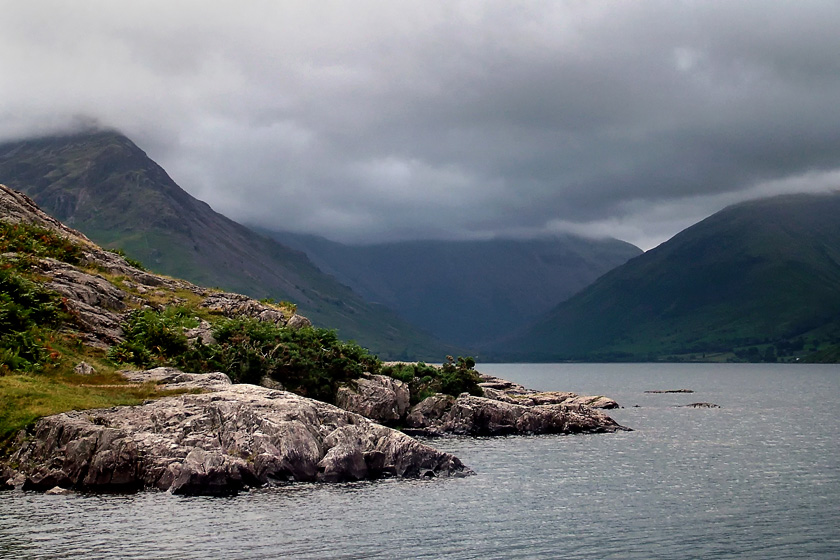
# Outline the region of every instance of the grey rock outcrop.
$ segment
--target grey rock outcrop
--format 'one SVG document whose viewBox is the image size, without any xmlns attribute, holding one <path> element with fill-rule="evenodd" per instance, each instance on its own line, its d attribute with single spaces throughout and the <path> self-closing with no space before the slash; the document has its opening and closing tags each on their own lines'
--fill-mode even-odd
<svg viewBox="0 0 840 560">
<path fill-rule="evenodd" d="M 270 322 L 282 326 L 288 326 L 292 328 L 299 328 L 312 325 L 307 318 L 295 314 L 287 316 L 279 309 L 243 295 L 232 293 L 220 292 L 209 295 L 203 302 L 202 306 L 228 317 L 248 317 L 257 319 L 264 322 Z"/>
<path fill-rule="evenodd" d="M 5 220 L 15 223 L 24 223 L 36 225 L 49 229 L 64 237 L 80 244 L 95 247 L 92 241 L 79 232 L 68 227 L 41 210 L 31 198 L 0 183 L 0 215 Z"/>
<path fill-rule="evenodd" d="M 123 340 L 123 333 L 121 325 L 122 315 L 128 308 L 128 302 L 132 301 L 131 295 L 115 286 L 100 276 L 54 259 L 44 258 L 37 262 L 38 271 L 49 279 L 45 286 L 63 296 L 64 303 L 80 331 L 86 334 L 88 343 L 103 348 Z"/>
<path fill-rule="evenodd" d="M 190 344 L 194 345 L 198 343 L 205 345 L 215 344 L 217 342 L 212 332 L 212 325 L 207 321 L 201 320 L 198 326 L 194 328 L 185 330 L 184 333 Z"/>
<path fill-rule="evenodd" d="M 340 387 L 337 392 L 336 403 L 340 408 L 359 414 L 380 423 L 392 423 L 400 420 L 406 413 L 409 407 L 410 395 L 408 386 L 403 382 L 387 376 L 379 375 L 369 375 L 355 380 L 353 384 Z"/>
<path fill-rule="evenodd" d="M 484 397 L 471 396 L 465 393 L 456 399 L 443 395 L 436 395 L 423 400 L 411 410 L 406 421 L 409 433 L 437 436 L 450 434 L 476 436 L 489 436 L 519 434 L 541 434 L 602 433 L 628 430 L 603 413 L 583 405 L 562 403 L 558 404 L 525 406 Z"/>
<path fill-rule="evenodd" d="M 288 316 L 275 306 L 267 305 L 247 296 L 203 288 L 186 281 L 153 274 L 130 265 L 122 256 L 102 249 L 80 232 L 66 226 L 40 210 L 30 197 L 0 184 L 0 215 L 4 221 L 28 223 L 46 228 L 75 243 L 81 248 L 82 257 L 77 266 L 49 258 L 38 259 L 36 263 L 37 271 L 48 278 L 45 286 L 61 295 L 81 334 L 87 344 L 105 349 L 123 340 L 122 323 L 127 312 L 146 304 L 136 294 L 156 293 L 170 303 L 179 303 L 177 292 L 187 292 L 203 297 L 203 307 L 228 317 L 251 317 L 294 328 L 312 326 L 308 318 L 295 314 Z M 185 334 L 194 343 L 199 340 L 205 344 L 213 344 L 212 332 L 207 322 Z M 105 275 L 121 279 L 118 286 Z M 13 253 L 6 258 L 16 258 Z"/>
<path fill-rule="evenodd" d="M 334 406 L 290 393 L 251 385 L 219 385 L 214 392 L 167 397 L 138 406 L 68 412 L 40 419 L 28 437 L 19 436 L 18 448 L 7 463 L 5 475 L 18 487 L 45 490 L 58 486 L 64 488 L 106 491 L 154 488 L 184 494 L 228 494 L 250 486 L 295 481 L 319 481 L 330 482 L 369 479 L 385 476 L 412 477 L 462 475 L 472 472 L 455 457 L 419 443 L 411 437 Z M 170 377 L 168 388 L 179 382 L 175 372 L 151 370 L 146 376 Z"/>
<path fill-rule="evenodd" d="M 227 389 L 232 383 L 231 379 L 225 374 L 220 372 L 202 373 L 187 373 L 172 367 L 160 367 L 147 370 L 124 370 L 119 373 L 130 383 L 154 383 L 158 389 L 173 390 L 198 390 L 215 391 Z"/>
<path fill-rule="evenodd" d="M 531 406 L 557 404 L 584 405 L 591 408 L 608 409 L 619 408 L 619 404 L 613 399 L 603 396 L 584 396 L 569 392 L 561 392 L 555 391 L 543 392 L 530 389 L 516 383 L 490 375 L 480 374 L 482 378 L 480 385 L 484 392 L 484 397 L 512 404 L 519 404 L 525 406 Z"/>
</svg>

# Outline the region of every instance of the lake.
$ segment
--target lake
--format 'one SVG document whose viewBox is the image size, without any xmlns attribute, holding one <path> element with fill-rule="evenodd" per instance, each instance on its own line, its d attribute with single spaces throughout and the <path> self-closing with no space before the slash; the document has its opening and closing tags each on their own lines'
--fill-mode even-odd
<svg viewBox="0 0 840 560">
<path fill-rule="evenodd" d="M 635 431 L 612 434 L 429 440 L 436 447 L 454 453 L 478 473 L 472 477 L 416 481 L 389 480 L 338 485 L 304 484 L 258 490 L 228 498 L 189 498 L 154 492 L 125 495 L 91 495 L 49 496 L 26 492 L 0 492 L 0 559 L 88 558 L 93 559 L 282 558 L 664 558 L 839 558 L 840 550 L 840 414 L 836 408 L 840 387 L 840 366 L 726 364 L 480 364 L 478 370 L 543 390 L 565 390 L 613 397 L 625 408 L 606 412 Z M 697 401 L 717 403 L 722 408 L 700 409 L 679 407 Z M 651 394 L 645 390 L 692 389 L 695 393 Z"/>
</svg>

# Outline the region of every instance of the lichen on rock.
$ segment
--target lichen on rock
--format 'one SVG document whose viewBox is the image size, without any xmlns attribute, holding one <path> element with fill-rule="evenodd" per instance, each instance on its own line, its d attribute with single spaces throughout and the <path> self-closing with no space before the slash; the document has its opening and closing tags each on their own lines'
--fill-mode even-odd
<svg viewBox="0 0 840 560">
<path fill-rule="evenodd" d="M 283 391 L 276 391 L 252 385 L 219 382 L 218 377 L 211 384 L 192 377 L 198 387 L 211 388 L 211 392 L 167 397 L 139 406 L 69 412 L 42 418 L 20 443 L 17 451 L 10 457 L 5 478 L 21 488 L 45 490 L 58 486 L 63 488 L 106 491 L 154 488 L 184 494 L 229 494 L 247 487 L 295 481 L 336 482 L 378 478 L 385 476 L 409 477 L 466 475 L 472 472 L 455 457 L 422 444 L 405 434 L 328 404 Z M 151 370 L 148 376 L 170 381 L 168 388 L 191 381 L 182 376 L 213 375 Z"/>
</svg>

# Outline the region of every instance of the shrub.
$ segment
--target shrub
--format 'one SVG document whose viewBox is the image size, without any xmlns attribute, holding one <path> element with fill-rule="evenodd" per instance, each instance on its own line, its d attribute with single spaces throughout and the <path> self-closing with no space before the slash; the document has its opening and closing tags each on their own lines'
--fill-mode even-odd
<svg viewBox="0 0 840 560">
<path fill-rule="evenodd" d="M 333 403 L 338 385 L 360 377 L 363 372 L 377 372 L 380 366 L 379 360 L 365 349 L 351 342 L 340 341 L 334 331 L 320 328 L 308 327 L 297 329 L 281 327 L 254 319 L 232 319 L 221 322 L 213 332 L 218 342 L 215 362 L 237 382 L 257 383 L 263 376 L 267 376 L 283 384 L 287 389 L 306 396 Z"/>
<path fill-rule="evenodd" d="M 224 371 L 237 383 L 258 383 L 265 375 L 282 383 L 287 390 L 332 403 L 339 385 L 358 378 L 365 372 L 378 372 L 380 365 L 379 359 L 355 343 L 339 341 L 335 331 L 311 327 L 293 329 L 249 318 L 219 320 L 214 327 L 215 344 L 189 346 L 183 330 L 198 324 L 187 308 L 169 308 L 164 311 L 143 310 L 132 315 L 124 327 L 125 341 L 113 347 L 109 353 L 111 360 L 120 363 L 131 363 L 141 367 L 156 365 L 169 365 L 196 372 Z"/>
<path fill-rule="evenodd" d="M 178 307 L 170 307 L 161 312 L 150 309 L 143 309 L 133 312 L 124 325 L 125 340 L 109 349 L 109 358 L 118 363 L 130 363 L 140 367 L 150 367 L 154 365 L 174 365 L 189 348 L 183 329 L 197 326 L 198 322 L 186 308 Z"/>
<path fill-rule="evenodd" d="M 61 301 L 58 295 L 25 278 L 9 268 L 0 268 L 0 368 L 3 372 L 38 370 L 49 357 L 48 350 L 41 340 L 41 327 L 54 326 L 62 316 Z"/>
<path fill-rule="evenodd" d="M 411 404 L 413 405 L 436 393 L 443 393 L 456 396 L 464 392 L 480 397 L 484 393 L 479 385 L 481 379 L 474 369 L 475 361 L 471 358 L 458 357 L 457 361 L 451 356 L 447 356 L 446 361 L 439 369 L 421 362 L 414 364 L 407 363 L 390 365 L 382 368 L 382 373 L 409 384 Z"/>
</svg>

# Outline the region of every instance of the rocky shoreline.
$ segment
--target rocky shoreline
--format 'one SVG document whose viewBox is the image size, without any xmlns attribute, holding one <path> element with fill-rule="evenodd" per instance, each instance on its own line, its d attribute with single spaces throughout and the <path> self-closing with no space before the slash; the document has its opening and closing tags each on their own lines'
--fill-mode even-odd
<svg viewBox="0 0 840 560">
<path fill-rule="evenodd" d="M 267 377 L 259 385 L 233 384 L 225 372 L 187 373 L 170 367 L 121 372 L 126 382 L 185 392 L 132 406 L 66 412 L 44 417 L 16 436 L 0 459 L 0 489 L 108 491 L 164 490 L 180 494 L 226 495 L 251 487 L 299 481 L 339 482 L 392 477 L 416 478 L 470 475 L 472 471 L 455 456 L 438 451 L 408 435 L 443 436 L 480 436 L 557 433 L 600 433 L 628 430 L 595 408 L 617 408 L 615 400 L 557 392 L 537 392 L 496 377 L 482 376 L 480 386 L 484 396 L 434 394 L 412 406 L 407 383 L 387 376 L 366 374 L 338 388 L 335 406 L 285 391 L 277 381 Z M 151 295 L 174 304 L 192 296 L 201 308 L 225 317 L 249 317 L 282 327 L 299 328 L 309 326 L 309 319 L 241 295 L 211 290 L 141 270 L 42 212 L 29 197 L 0 185 L 0 219 L 33 224 L 50 229 L 77 245 L 82 253 L 80 266 L 46 257 L 31 259 L 42 284 L 61 296 L 79 342 L 102 352 L 125 339 L 123 324 L 131 309 L 150 305 L 141 296 Z M 185 334 L 190 344 L 212 344 L 212 327 L 205 321 Z M 88 375 L 93 369 L 83 361 L 75 366 L 77 375 Z M 19 255 L 10 252 L 2 257 L 12 263 Z M 102 273 L 120 278 L 120 282 L 109 281 Z"/>
<path fill-rule="evenodd" d="M 358 398 L 344 400 L 344 404 L 377 417 L 387 413 L 405 418 L 404 431 L 388 428 L 361 414 L 284 391 L 246 384 L 233 384 L 224 373 L 193 374 L 167 367 L 123 373 L 129 382 L 156 382 L 161 389 L 182 389 L 202 392 L 166 397 L 135 406 L 69 412 L 41 418 L 30 432 L 19 434 L 12 453 L 0 466 L 0 478 L 7 489 L 50 491 L 58 488 L 86 491 L 131 491 L 154 489 L 189 495 L 226 495 L 252 487 L 304 481 L 339 482 L 390 477 L 414 478 L 464 476 L 474 473 L 456 457 L 413 439 L 410 435 L 441 436 L 447 435 L 476 436 L 559 433 L 601 433 L 628 430 L 601 412 L 574 401 L 567 392 L 559 395 L 573 403 L 515 404 L 502 399 L 514 397 L 489 392 L 499 398 L 438 395 L 425 399 L 409 410 L 407 392 L 399 381 L 374 375 L 360 381 L 351 392 Z M 550 397 L 534 391 L 537 403 Z M 495 377 L 486 383 L 499 384 Z"/>
<path fill-rule="evenodd" d="M 225 374 L 183 374 L 172 381 L 183 389 L 193 383 L 207 392 L 166 397 L 137 406 L 69 412 L 40 419 L 30 434 L 20 435 L 16 450 L 6 462 L 6 485 L 22 489 L 45 490 L 58 487 L 90 491 L 130 491 L 142 489 L 157 489 L 179 494 L 225 495 L 250 487 L 296 481 L 340 482 L 393 476 L 410 478 L 466 475 L 472 472 L 451 454 L 440 452 L 400 432 L 334 406 L 287 392 L 246 384 L 232 384 Z"/>
</svg>

